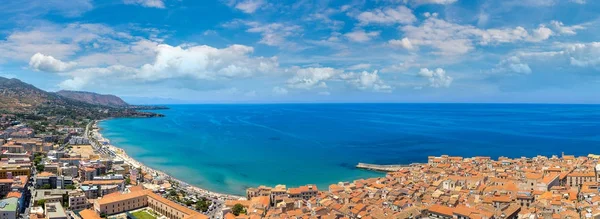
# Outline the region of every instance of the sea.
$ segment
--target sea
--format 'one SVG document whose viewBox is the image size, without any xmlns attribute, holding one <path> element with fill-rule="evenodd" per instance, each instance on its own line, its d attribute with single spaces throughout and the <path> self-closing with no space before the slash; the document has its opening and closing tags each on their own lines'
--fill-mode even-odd
<svg viewBox="0 0 600 219">
<path fill-rule="evenodd" d="M 519 157 L 548 156 L 565 154 L 576 155 L 600 154 L 600 105 L 505 104 L 221 104 L 201 105 L 168 105 L 170 109 L 154 111 L 166 115 L 158 118 L 120 118 L 107 120 L 100 123 L 102 133 L 113 145 L 125 149 L 130 156 L 153 168 L 161 170 L 177 178 L 202 188 L 221 193 L 244 195 L 246 188 L 262 185 L 273 186 L 283 183 L 289 187 L 315 183 L 322 190 L 327 190 L 330 184 L 363 178 L 380 177 L 385 174 L 354 168 L 359 162 L 379 164 L 407 164 L 417 162 L 427 162 L 427 157 L 440 155 L 463 156 Z"/>
</svg>

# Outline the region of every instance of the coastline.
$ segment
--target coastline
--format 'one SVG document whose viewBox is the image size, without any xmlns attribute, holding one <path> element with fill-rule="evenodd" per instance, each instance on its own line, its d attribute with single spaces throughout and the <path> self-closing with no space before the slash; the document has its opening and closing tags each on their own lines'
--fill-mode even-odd
<svg viewBox="0 0 600 219">
<path fill-rule="evenodd" d="M 180 189 L 184 189 L 189 192 L 198 194 L 214 198 L 221 200 L 246 200 L 246 198 L 241 196 L 221 193 L 210 191 L 188 183 L 182 180 L 176 178 L 164 172 L 150 167 L 136 160 L 128 155 L 125 150 L 116 146 L 111 144 L 109 139 L 105 138 L 100 131 L 99 123 L 107 119 L 102 120 L 96 120 L 90 123 L 92 126 L 96 126 L 98 128 L 90 130 L 92 138 L 96 139 L 99 142 L 107 142 L 107 144 L 102 146 L 106 147 L 110 151 L 118 158 L 122 159 L 126 163 L 136 168 L 141 168 L 145 172 L 149 173 L 154 176 L 158 176 L 163 177 L 168 180 L 175 181 L 179 185 Z M 176 185 L 172 185 L 172 187 L 176 187 Z"/>
</svg>

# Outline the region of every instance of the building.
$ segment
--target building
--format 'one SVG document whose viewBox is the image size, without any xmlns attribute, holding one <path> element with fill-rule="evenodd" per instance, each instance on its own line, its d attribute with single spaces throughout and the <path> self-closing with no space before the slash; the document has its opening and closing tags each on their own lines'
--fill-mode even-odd
<svg viewBox="0 0 600 219">
<path fill-rule="evenodd" d="M 37 188 L 42 187 L 45 185 L 50 185 L 50 188 L 45 188 L 48 189 L 65 189 L 65 187 L 69 185 L 73 185 L 73 178 L 69 176 L 58 176 L 52 173 L 48 172 L 44 172 L 37 174 L 35 178 L 35 184 Z"/>
<path fill-rule="evenodd" d="M 45 211 L 46 219 L 67 219 L 67 215 L 61 204 L 62 203 L 46 203 L 45 206 Z"/>
<path fill-rule="evenodd" d="M 143 190 L 137 186 L 136 189 L 128 193 L 116 193 L 107 195 L 95 201 L 94 205 L 94 209 L 101 214 L 112 215 L 129 211 L 145 207 L 149 207 L 156 212 L 170 219 L 206 219 L 209 217 L 180 205 L 152 192 L 149 190 Z"/>
<path fill-rule="evenodd" d="M 74 136 L 69 139 L 69 144 L 74 145 L 86 145 L 90 143 L 88 138 L 78 136 Z"/>
<path fill-rule="evenodd" d="M 76 211 L 80 211 L 91 207 L 91 205 L 85 195 L 82 191 L 74 191 L 69 193 L 69 201 L 68 199 L 69 206 L 69 210 Z"/>
<path fill-rule="evenodd" d="M 0 163 L 0 179 L 4 179 L 9 178 L 13 176 L 25 176 L 29 177 L 31 174 L 31 172 L 30 165 L 12 164 L 4 163 Z"/>
<path fill-rule="evenodd" d="M 13 198 L 9 198 L 1 200 L 0 201 L 0 218 L 5 219 L 16 219 L 18 215 L 18 198 L 12 197 Z"/>
</svg>

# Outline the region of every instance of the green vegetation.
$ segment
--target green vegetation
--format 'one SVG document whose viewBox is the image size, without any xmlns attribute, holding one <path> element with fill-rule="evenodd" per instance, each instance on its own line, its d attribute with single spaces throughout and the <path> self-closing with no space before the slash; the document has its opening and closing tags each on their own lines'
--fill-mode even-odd
<svg viewBox="0 0 600 219">
<path fill-rule="evenodd" d="M 136 211 L 138 212 L 131 213 L 135 218 L 140 219 L 156 219 L 156 217 L 146 211 Z"/>
<path fill-rule="evenodd" d="M 246 213 L 246 209 L 245 211 L 244 206 L 238 203 L 239 204 L 235 204 L 232 208 L 232 213 L 236 216 L 238 216 L 243 213 L 244 214 Z"/>
<path fill-rule="evenodd" d="M 44 171 L 45 167 L 46 166 L 42 164 L 38 164 L 37 166 L 36 164 L 36 169 L 39 173 L 40 172 Z"/>
<path fill-rule="evenodd" d="M 203 212 L 207 211 L 211 203 L 210 201 L 205 198 L 202 198 L 197 202 L 195 207 L 197 211 L 198 210 Z"/>
<path fill-rule="evenodd" d="M 76 189 L 76 186 L 74 185 L 67 185 L 66 184 L 65 189 L 69 189 L 72 190 Z"/>
<path fill-rule="evenodd" d="M 49 184 L 45 184 L 41 186 L 40 189 L 52 189 L 51 185 Z"/>
<path fill-rule="evenodd" d="M 44 155 L 40 153 L 36 153 L 34 156 L 34 165 L 36 166 L 41 163 L 41 162 L 44 157 Z"/>
<path fill-rule="evenodd" d="M 128 176 L 125 180 L 126 184 L 127 185 L 131 185 L 131 180 Z"/>
<path fill-rule="evenodd" d="M 45 199 L 41 199 L 36 201 L 36 206 L 45 206 L 46 200 Z"/>
</svg>

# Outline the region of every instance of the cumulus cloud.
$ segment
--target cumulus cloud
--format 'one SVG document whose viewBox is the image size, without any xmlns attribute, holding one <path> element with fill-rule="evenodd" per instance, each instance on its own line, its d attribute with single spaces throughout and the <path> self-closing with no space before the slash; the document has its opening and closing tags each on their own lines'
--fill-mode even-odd
<svg viewBox="0 0 600 219">
<path fill-rule="evenodd" d="M 377 71 L 373 71 L 372 73 L 366 72 L 368 71 L 364 71 L 358 74 L 352 73 L 345 74 L 341 77 L 355 87 L 361 90 L 369 90 L 377 92 L 391 92 L 392 87 L 384 83 L 379 76 Z"/>
<path fill-rule="evenodd" d="M 507 59 L 501 61 L 497 68 L 496 67 L 495 71 L 506 71 L 523 74 L 529 74 L 532 72 L 528 64 L 527 63 L 523 63 L 519 57 L 517 56 L 512 56 Z"/>
<path fill-rule="evenodd" d="M 377 37 L 381 34 L 380 33 L 379 31 L 366 32 L 363 30 L 355 30 L 355 31 L 344 34 L 349 40 L 356 42 L 366 42 L 371 40 L 372 38 Z"/>
<path fill-rule="evenodd" d="M 392 7 L 381 8 L 370 11 L 366 11 L 359 14 L 356 17 L 359 21 L 361 25 L 376 24 L 390 25 L 395 24 L 409 24 L 415 22 L 416 18 L 413 13 L 412 10 L 404 6 L 399 6 L 394 8 Z"/>
<path fill-rule="evenodd" d="M 66 71 L 76 66 L 76 62 L 64 62 L 55 58 L 51 56 L 42 54 L 40 53 L 35 53 L 30 59 L 29 63 L 29 67 L 35 70 L 49 72 L 61 72 Z"/>
<path fill-rule="evenodd" d="M 163 0 L 124 0 L 125 5 L 126 4 L 130 4 L 139 5 L 144 7 L 157 8 L 165 8 L 165 4 L 164 4 Z"/>
<path fill-rule="evenodd" d="M 580 43 L 576 44 L 568 45 L 563 52 L 568 57 L 570 64 L 575 66 L 582 67 L 593 67 L 600 68 L 600 42 L 592 42 L 590 43 L 582 44 Z"/>
<path fill-rule="evenodd" d="M 287 89 L 282 87 L 276 86 L 275 88 L 274 86 L 272 90 L 274 94 L 281 95 L 286 95 L 288 94 L 288 90 Z"/>
<path fill-rule="evenodd" d="M 157 46 L 157 55 L 153 64 L 146 64 L 141 67 L 136 77 L 146 80 L 157 80 L 175 77 L 189 77 L 197 79 L 210 80 L 240 77 L 247 77 L 257 73 L 266 73 L 275 69 L 278 65 L 276 57 L 267 58 L 263 57 L 251 57 L 250 55 L 255 50 L 251 47 L 242 45 L 234 45 L 221 49 L 216 48 L 204 45 L 200 46 L 185 47 L 181 46 L 172 46 L 165 44 Z"/>
<path fill-rule="evenodd" d="M 88 68 L 84 68 L 76 69 L 70 72 L 62 73 L 70 78 L 58 84 L 61 89 L 72 90 L 79 90 L 85 86 L 96 83 L 96 81 L 111 79 L 126 79 L 131 77 L 138 72 L 138 69 L 130 67 L 119 65 L 115 65 L 102 68 L 100 67 Z"/>
<path fill-rule="evenodd" d="M 262 0 L 242 0 L 244 1 L 239 1 L 230 3 L 230 5 L 234 6 L 236 9 L 240 10 L 245 13 L 251 14 L 258 10 L 264 3 L 264 1 Z"/>
<path fill-rule="evenodd" d="M 410 40 L 407 38 L 403 38 L 400 40 L 392 40 L 388 41 L 389 45 L 393 46 L 394 47 L 400 47 L 409 50 L 414 50 L 415 48 L 412 44 Z"/>
<path fill-rule="evenodd" d="M 534 42 L 539 42 L 547 39 L 553 34 L 552 30 L 548 28 L 543 25 L 542 24 L 539 28 L 535 29 L 532 31 L 532 35 L 530 37 L 526 38 L 526 40 Z"/>
<path fill-rule="evenodd" d="M 71 57 L 83 50 L 87 51 L 75 60 L 79 66 L 93 66 L 104 65 L 125 64 L 129 65 L 147 63 L 147 60 L 154 57 L 154 49 L 158 43 L 144 38 L 132 35 L 126 32 L 118 31 L 108 26 L 101 24 L 75 23 L 63 25 L 48 23 L 42 25 L 34 26 L 22 31 L 15 31 L 9 34 L 5 40 L 0 40 L 0 62 L 8 60 L 13 61 L 28 61 L 34 53 L 51 54 L 55 58 L 61 60 Z"/>
<path fill-rule="evenodd" d="M 420 26 L 407 25 L 400 28 L 405 37 L 401 40 L 391 40 L 387 42 L 391 46 L 400 47 L 408 49 L 415 49 L 421 46 L 428 46 L 438 50 L 435 53 L 442 55 L 451 55 L 464 54 L 474 49 L 476 45 L 484 45 L 516 42 L 520 41 L 533 42 L 538 42 L 546 40 L 553 34 L 552 30 L 541 24 L 538 28 L 528 31 L 522 27 L 495 29 L 482 29 L 469 25 L 462 25 L 446 21 L 430 15 Z"/>
<path fill-rule="evenodd" d="M 226 80 L 238 78 L 245 78 L 261 74 L 273 73 L 278 67 L 277 57 L 254 57 L 250 55 L 255 50 L 251 47 L 242 45 L 234 45 L 220 49 L 204 45 L 198 46 L 171 46 L 167 44 L 161 44 L 156 47 L 156 55 L 154 62 L 145 64 L 140 67 L 131 67 L 120 65 L 115 65 L 103 68 L 96 67 L 76 69 L 72 71 L 63 73 L 71 78 L 63 82 L 60 86 L 67 88 L 75 88 L 83 86 L 99 78 L 144 82 L 153 81 L 159 81 L 167 79 L 172 79 L 217 80 Z"/>
<path fill-rule="evenodd" d="M 448 87 L 452 84 L 453 78 L 447 75 L 446 74 L 445 70 L 441 68 L 438 68 L 434 70 L 430 70 L 426 68 L 423 68 L 419 70 L 418 76 L 428 79 L 430 88 L 431 87 L 439 88 L 444 87 Z"/>
<path fill-rule="evenodd" d="M 554 20 L 550 22 L 550 27 L 560 34 L 569 35 L 574 35 L 576 34 L 576 30 L 580 30 L 585 29 L 585 27 L 581 25 L 565 26 L 562 22 Z"/>
<path fill-rule="evenodd" d="M 589 43 L 577 43 L 559 44 L 555 45 L 553 51 L 541 51 L 533 52 L 529 51 L 525 52 L 518 52 L 500 61 L 496 67 L 491 70 L 492 73 L 503 72 L 511 72 L 523 74 L 530 74 L 532 71 L 528 63 L 534 62 L 547 67 L 566 64 L 583 68 L 593 68 L 600 69 L 600 42 L 591 42 Z"/>
<path fill-rule="evenodd" d="M 292 88 L 303 89 L 312 89 L 318 87 L 323 87 L 321 88 L 327 87 L 326 80 L 332 79 L 333 77 L 338 75 L 343 72 L 340 70 L 328 67 L 311 67 L 309 68 L 302 68 L 297 70 L 295 76 L 288 80 L 287 83 L 288 87 Z"/>
</svg>

